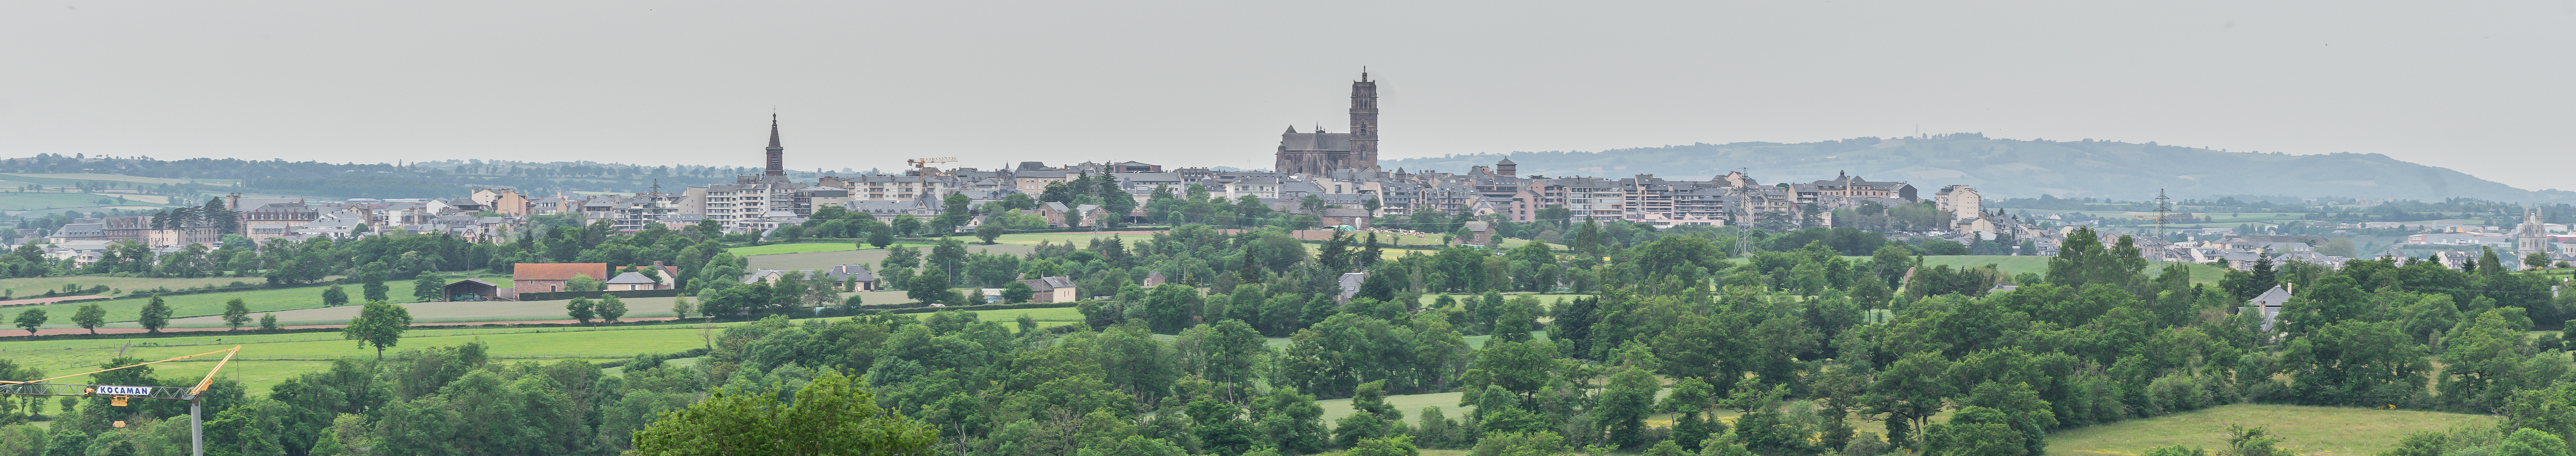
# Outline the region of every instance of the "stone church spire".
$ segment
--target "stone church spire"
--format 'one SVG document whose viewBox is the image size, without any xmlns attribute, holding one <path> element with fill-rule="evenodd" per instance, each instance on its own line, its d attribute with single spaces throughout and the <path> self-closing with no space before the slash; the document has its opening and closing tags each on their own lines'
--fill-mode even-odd
<svg viewBox="0 0 2576 456">
<path fill-rule="evenodd" d="M 770 176 L 783 176 L 783 153 L 778 126 L 777 114 L 773 112 L 772 127 L 766 152 L 766 167 L 763 175 Z"/>
</svg>

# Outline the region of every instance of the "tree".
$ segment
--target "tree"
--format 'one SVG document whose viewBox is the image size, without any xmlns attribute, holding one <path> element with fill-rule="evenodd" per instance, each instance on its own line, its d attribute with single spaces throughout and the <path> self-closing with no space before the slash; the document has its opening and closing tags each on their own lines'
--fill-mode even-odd
<svg viewBox="0 0 2576 456">
<path fill-rule="evenodd" d="M 2560 436 L 2534 429 L 2524 428 L 2515 431 L 2500 443 L 2492 454 L 2496 456 L 2558 456 L 2571 454 L 2569 446 Z"/>
<path fill-rule="evenodd" d="M 251 321 L 246 302 L 239 297 L 228 299 L 222 318 L 231 330 L 237 330 Z"/>
<path fill-rule="evenodd" d="M 2278 456 L 2282 453 L 2274 446 L 2283 439 L 2271 435 L 2267 427 L 2259 426 L 2251 428 L 2246 428 L 2240 425 L 2230 425 L 2228 431 L 2230 436 L 2227 440 L 2231 448 L 2230 454 L 2234 456 Z M 2557 452 L 2548 454 L 2566 454 L 2566 450 L 2562 445 Z M 2499 450 L 2499 454 L 2505 453 Z"/>
<path fill-rule="evenodd" d="M 907 297 L 921 303 L 938 303 L 945 302 L 951 293 L 949 281 L 947 275 L 943 273 L 932 272 L 915 276 L 910 282 L 905 284 L 905 289 Z"/>
<path fill-rule="evenodd" d="M 894 243 L 894 235 L 891 229 L 878 229 L 872 230 L 867 239 L 866 244 L 883 250 Z"/>
<path fill-rule="evenodd" d="M 96 334 L 95 329 L 105 323 L 106 312 L 99 304 L 89 303 L 81 306 L 72 317 L 74 324 L 88 331 L 92 334 Z"/>
<path fill-rule="evenodd" d="M 603 286 L 599 279 L 591 277 L 586 274 L 577 274 L 567 281 L 565 287 L 566 291 L 601 291 Z"/>
<path fill-rule="evenodd" d="M 885 258 L 881 260 L 880 265 L 885 268 L 910 268 L 919 266 L 921 259 L 921 250 L 915 246 L 898 250 L 890 250 Z"/>
<path fill-rule="evenodd" d="M 281 329 L 277 318 L 274 313 L 265 313 L 260 320 L 260 329 L 263 331 L 275 331 Z"/>
<path fill-rule="evenodd" d="M 1419 452 L 1412 442 L 1413 436 L 1400 435 L 1383 438 L 1375 438 L 1363 440 L 1343 454 L 1346 456 L 1418 456 Z"/>
<path fill-rule="evenodd" d="M 942 237 L 926 257 L 925 269 L 944 275 L 949 275 L 948 280 L 956 280 L 955 274 L 963 269 L 970 255 L 967 247 L 963 242 L 952 238 Z"/>
<path fill-rule="evenodd" d="M 163 298 L 156 293 L 139 312 L 138 323 L 152 333 L 158 333 L 160 329 L 166 326 L 173 313 L 173 309 L 167 305 Z"/>
<path fill-rule="evenodd" d="M 2022 456 L 2028 454 L 2022 434 L 2012 429 L 2004 413 L 1985 407 L 1970 406 L 1960 409 L 1946 422 L 1929 425 L 1923 433 L 1927 454 L 1937 456 Z"/>
<path fill-rule="evenodd" d="M 321 298 L 325 307 L 334 307 L 347 304 L 349 303 L 349 296 L 341 286 L 336 284 L 326 288 L 322 293 Z"/>
<path fill-rule="evenodd" d="M 587 298 L 572 298 L 565 306 L 569 316 L 577 320 L 582 324 L 587 324 L 597 316 L 594 302 Z"/>
<path fill-rule="evenodd" d="M 925 456 L 934 454 L 939 432 L 934 427 L 879 408 L 873 395 L 854 378 L 828 370 L 822 376 L 794 392 L 793 405 L 781 404 L 779 391 L 747 391 L 727 389 L 680 410 L 664 413 L 661 418 L 634 434 L 634 454 L 643 456 L 764 455 L 823 455 L 827 454 Z"/>
<path fill-rule="evenodd" d="M 720 315 L 727 315 L 748 310 L 756 304 L 748 286 L 736 284 L 731 286 L 710 289 L 700 294 L 698 311 L 702 316 L 711 318 Z"/>
<path fill-rule="evenodd" d="M 342 330 L 344 340 L 355 340 L 360 342 L 361 346 L 374 346 L 378 355 L 378 361 L 382 361 L 384 350 L 397 344 L 403 332 L 407 331 L 412 319 L 406 307 L 381 301 L 372 301 L 365 304 L 359 315 L 351 320 Z"/>
<path fill-rule="evenodd" d="M 1647 443 L 1643 432 L 1646 428 L 1644 419 L 1653 414 L 1654 396 L 1661 388 L 1658 379 L 1652 374 L 1642 369 L 1631 367 L 1612 377 L 1597 408 L 1599 421 L 1607 427 L 1612 443 L 1624 448 L 1634 448 Z"/>
<path fill-rule="evenodd" d="M 32 308 L 19 314 L 14 321 L 16 325 L 28 331 L 32 337 L 49 319 L 44 309 L 40 308 Z"/>
<path fill-rule="evenodd" d="M 444 278 L 437 273 L 421 273 L 414 281 L 413 286 L 414 297 L 417 302 L 429 302 L 444 299 L 443 287 L 447 284 Z"/>
<path fill-rule="evenodd" d="M 890 224 L 896 234 L 901 235 L 911 235 L 915 234 L 921 230 L 923 224 L 921 220 L 910 214 L 903 214 L 895 217 Z"/>
<path fill-rule="evenodd" d="M 676 297 L 671 311 L 675 314 L 675 319 L 683 320 L 696 309 L 687 297 Z"/>
<path fill-rule="evenodd" d="M 998 220 L 987 220 L 987 222 L 981 225 L 976 231 L 976 236 L 986 245 L 992 245 L 996 244 L 995 240 L 1000 236 L 1007 233 L 1007 228 Z"/>
<path fill-rule="evenodd" d="M 595 313 L 598 318 L 610 324 L 618 323 L 620 318 L 629 311 L 621 298 L 613 295 L 602 298 L 595 306 Z"/>
<path fill-rule="evenodd" d="M 380 277 L 371 277 L 362 284 L 362 294 L 364 299 L 368 301 L 384 301 L 389 300 L 389 288 Z"/>
<path fill-rule="evenodd" d="M 966 224 L 971 216 L 969 206 L 971 202 L 971 198 L 961 193 L 953 193 L 942 200 L 942 211 L 929 222 L 929 229 L 936 234 L 943 236 L 948 235 Z"/>
<path fill-rule="evenodd" d="M 1020 303 L 1027 302 L 1034 297 L 1034 290 L 1024 282 L 1016 281 L 1011 281 L 1003 286 L 1002 295 L 1007 302 L 1012 303 Z M 854 299 L 858 296 L 853 296 Z"/>
</svg>

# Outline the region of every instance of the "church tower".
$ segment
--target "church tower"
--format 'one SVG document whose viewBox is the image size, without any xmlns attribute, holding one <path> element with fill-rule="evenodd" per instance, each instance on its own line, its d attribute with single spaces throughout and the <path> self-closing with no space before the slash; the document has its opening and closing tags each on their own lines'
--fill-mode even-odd
<svg viewBox="0 0 2576 456">
<path fill-rule="evenodd" d="M 2550 239 L 2545 224 L 2545 220 L 2537 203 L 2525 209 L 2526 213 L 2523 222 L 2517 226 L 2515 231 L 2518 253 L 2526 254 L 2535 253 L 2547 254 Z"/>
<path fill-rule="evenodd" d="M 777 115 L 773 113 L 772 131 L 770 132 L 768 145 L 766 149 L 766 167 L 763 176 L 783 176 L 783 148 L 781 144 L 777 119 Z"/>
<path fill-rule="evenodd" d="M 1338 167 L 1360 170 L 1378 170 L 1378 113 L 1376 84 L 1368 79 L 1367 73 L 1364 69 L 1360 80 L 1353 84 L 1351 99 L 1349 137 L 1350 152 L 1346 160 Z"/>
</svg>

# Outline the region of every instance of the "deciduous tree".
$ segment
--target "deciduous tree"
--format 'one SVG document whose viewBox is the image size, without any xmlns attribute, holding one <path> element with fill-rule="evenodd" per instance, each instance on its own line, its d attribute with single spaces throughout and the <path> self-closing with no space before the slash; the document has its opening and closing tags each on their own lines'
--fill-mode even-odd
<svg viewBox="0 0 2576 456">
<path fill-rule="evenodd" d="M 341 331 L 345 340 L 355 340 L 360 342 L 361 346 L 371 346 L 376 349 L 379 362 L 383 359 L 384 349 L 395 346 L 412 321 L 412 317 L 406 307 L 381 301 L 372 301 L 365 304 L 359 315 L 351 320 Z"/>
</svg>

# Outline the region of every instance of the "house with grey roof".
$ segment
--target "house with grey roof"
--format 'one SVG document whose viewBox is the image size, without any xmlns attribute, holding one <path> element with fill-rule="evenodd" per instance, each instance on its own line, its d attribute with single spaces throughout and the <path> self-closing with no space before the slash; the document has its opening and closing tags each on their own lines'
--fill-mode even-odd
<svg viewBox="0 0 2576 456">
<path fill-rule="evenodd" d="M 1030 302 L 1048 303 L 1053 302 L 1071 302 L 1079 300 L 1078 288 L 1070 278 L 1065 276 L 1053 276 L 1019 281 L 1029 286 L 1034 292 Z"/>
</svg>

